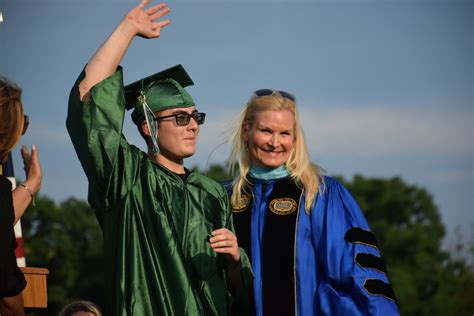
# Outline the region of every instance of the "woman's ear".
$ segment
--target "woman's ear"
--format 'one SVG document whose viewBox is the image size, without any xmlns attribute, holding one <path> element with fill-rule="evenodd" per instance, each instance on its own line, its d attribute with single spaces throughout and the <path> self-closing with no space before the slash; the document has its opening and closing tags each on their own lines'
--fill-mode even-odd
<svg viewBox="0 0 474 316">
<path fill-rule="evenodd" d="M 242 126 L 242 138 L 244 142 L 247 142 L 248 140 L 248 134 L 247 136 L 249 129 L 249 128 L 247 123 L 243 123 Z"/>
</svg>

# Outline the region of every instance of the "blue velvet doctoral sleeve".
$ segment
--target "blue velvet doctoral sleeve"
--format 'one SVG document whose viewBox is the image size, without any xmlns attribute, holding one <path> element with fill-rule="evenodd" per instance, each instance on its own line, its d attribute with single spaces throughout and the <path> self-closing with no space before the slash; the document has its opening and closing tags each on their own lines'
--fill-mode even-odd
<svg viewBox="0 0 474 316">
<path fill-rule="evenodd" d="M 348 190 L 337 181 L 329 177 L 325 177 L 325 190 L 317 199 L 311 214 L 312 241 L 316 248 L 316 265 L 318 282 L 316 291 L 315 308 L 320 315 L 399 315 L 399 311 L 395 301 L 395 297 L 390 285 L 379 247 L 360 208 Z"/>
</svg>

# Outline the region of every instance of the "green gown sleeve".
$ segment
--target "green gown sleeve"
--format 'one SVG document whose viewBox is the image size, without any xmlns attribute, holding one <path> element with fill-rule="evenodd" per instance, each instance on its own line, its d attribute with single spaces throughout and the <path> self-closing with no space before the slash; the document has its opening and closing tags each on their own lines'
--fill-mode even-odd
<svg viewBox="0 0 474 316">
<path fill-rule="evenodd" d="M 113 75 L 93 86 L 82 102 L 79 96 L 79 84 L 86 74 L 83 70 L 72 89 L 70 95 L 67 121 L 66 125 L 78 157 L 89 181 L 89 201 L 96 211 L 105 212 L 113 207 L 113 203 L 128 191 L 136 180 L 136 161 L 139 161 L 139 155 L 127 142 L 122 134 L 125 109 L 122 68 L 120 67 Z M 125 164 L 127 162 L 127 168 L 119 168 Z"/>
</svg>

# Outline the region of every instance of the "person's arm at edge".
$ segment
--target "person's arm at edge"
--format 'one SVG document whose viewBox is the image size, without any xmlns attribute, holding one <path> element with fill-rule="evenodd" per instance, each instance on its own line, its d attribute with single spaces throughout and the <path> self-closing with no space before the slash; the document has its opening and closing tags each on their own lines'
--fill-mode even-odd
<svg viewBox="0 0 474 316">
<path fill-rule="evenodd" d="M 5 313 L 5 315 L 21 316 L 25 316 L 25 312 L 23 304 L 23 299 L 21 293 L 19 294 L 14 296 L 8 297 L 3 297 L 0 302 L 0 313 Z"/>
<path fill-rule="evenodd" d="M 42 172 L 40 162 L 38 156 L 38 151 L 35 145 L 33 144 L 30 155 L 26 146 L 22 146 L 21 150 L 26 176 L 26 181 L 23 183 L 18 185 L 12 193 L 15 217 L 14 224 L 16 224 L 30 204 L 39 190 L 40 190 L 42 179 Z"/>
</svg>

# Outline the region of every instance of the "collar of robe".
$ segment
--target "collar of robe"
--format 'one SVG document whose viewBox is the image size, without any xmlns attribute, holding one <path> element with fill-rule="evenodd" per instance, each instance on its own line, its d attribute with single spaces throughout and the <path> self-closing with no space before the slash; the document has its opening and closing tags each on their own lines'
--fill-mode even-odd
<svg viewBox="0 0 474 316">
<path fill-rule="evenodd" d="M 290 176 L 290 173 L 286 167 L 287 166 L 283 165 L 277 168 L 269 169 L 271 168 L 266 168 L 254 165 L 252 165 L 249 170 L 249 174 L 252 178 L 262 180 L 268 180 L 279 179 Z"/>
</svg>

